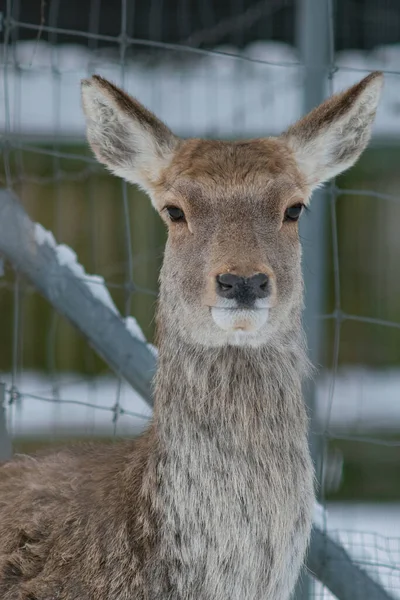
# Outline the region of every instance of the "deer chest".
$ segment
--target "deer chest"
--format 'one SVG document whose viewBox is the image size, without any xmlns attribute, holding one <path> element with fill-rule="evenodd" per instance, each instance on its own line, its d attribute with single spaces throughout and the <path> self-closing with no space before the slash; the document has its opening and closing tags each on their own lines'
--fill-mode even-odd
<svg viewBox="0 0 400 600">
<path fill-rule="evenodd" d="M 290 443 L 269 444 L 256 452 L 223 451 L 205 440 L 203 445 L 199 444 L 196 453 L 178 457 L 162 466 L 161 471 L 163 485 L 162 494 L 163 525 L 161 554 L 173 599 L 180 600 L 285 600 L 289 595 L 303 559 L 310 533 L 313 497 L 311 464 L 306 443 L 301 446 Z"/>
</svg>

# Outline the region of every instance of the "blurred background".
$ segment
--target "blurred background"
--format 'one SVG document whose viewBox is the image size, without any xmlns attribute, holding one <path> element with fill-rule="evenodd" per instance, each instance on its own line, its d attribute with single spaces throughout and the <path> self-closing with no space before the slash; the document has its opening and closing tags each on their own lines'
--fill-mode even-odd
<svg viewBox="0 0 400 600">
<path fill-rule="evenodd" d="M 79 87 L 80 79 L 97 72 L 127 89 L 181 135 L 230 139 L 276 135 L 331 93 L 351 85 L 376 68 L 385 71 L 385 86 L 370 146 L 355 167 L 317 194 L 301 226 L 308 307 L 305 318 L 312 357 L 318 368 L 314 387 L 307 391 L 318 470 L 320 500 L 328 507 L 331 528 L 362 532 L 376 563 L 386 562 L 385 583 L 400 597 L 400 280 L 400 6 L 398 0 L 202 0 L 4 0 L 0 22 L 2 41 L 0 76 L 1 187 L 13 188 L 31 218 L 53 232 L 57 241 L 72 248 L 87 272 L 102 276 L 120 313 L 135 316 L 148 340 L 153 341 L 158 276 L 165 239 L 165 228 L 141 192 L 113 177 L 95 163 L 85 141 Z M 7 425 L 16 451 L 31 451 L 60 440 L 135 435 L 147 422 L 151 412 L 141 398 L 110 370 L 81 337 L 6 260 L 0 262 L 0 380 L 6 384 Z M 139 418 L 123 415 L 113 419 L 114 403 L 141 414 Z M 313 597 L 330 598 L 322 589 Z M 360 543 L 355 533 L 346 543 Z"/>
</svg>

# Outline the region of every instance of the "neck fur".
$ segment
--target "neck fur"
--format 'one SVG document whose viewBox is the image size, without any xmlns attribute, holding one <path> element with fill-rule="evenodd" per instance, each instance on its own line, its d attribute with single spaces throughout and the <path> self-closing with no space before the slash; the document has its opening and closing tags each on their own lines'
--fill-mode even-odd
<svg viewBox="0 0 400 600">
<path fill-rule="evenodd" d="M 301 394 L 301 380 L 308 367 L 300 327 L 281 335 L 280 339 L 258 348 L 229 346 L 218 348 L 208 348 L 189 343 L 164 320 L 159 341 L 159 363 L 156 381 L 152 447 L 154 451 L 147 479 L 156 490 L 154 509 L 162 526 L 159 550 L 160 562 L 169 572 L 168 581 L 174 581 L 179 591 L 176 597 L 227 600 L 288 598 L 301 565 L 309 537 L 313 501 L 312 468 L 308 450 L 306 413 Z"/>
<path fill-rule="evenodd" d="M 159 363 L 156 381 L 156 401 L 154 418 L 161 435 L 164 430 L 165 440 L 174 443 L 170 438 L 173 431 L 181 431 L 189 422 L 197 428 L 205 428 L 217 435 L 219 431 L 224 440 L 242 445 L 257 439 L 257 431 L 267 428 L 272 436 L 282 430 L 275 421 L 284 421 L 286 425 L 295 418 L 300 419 L 296 426 L 303 432 L 306 427 L 306 421 L 301 392 L 302 377 L 308 372 L 309 365 L 305 350 L 304 338 L 299 324 L 292 330 L 287 332 L 278 340 L 257 348 L 229 346 L 218 348 L 210 348 L 188 343 L 177 334 L 164 328 L 159 340 Z"/>
</svg>

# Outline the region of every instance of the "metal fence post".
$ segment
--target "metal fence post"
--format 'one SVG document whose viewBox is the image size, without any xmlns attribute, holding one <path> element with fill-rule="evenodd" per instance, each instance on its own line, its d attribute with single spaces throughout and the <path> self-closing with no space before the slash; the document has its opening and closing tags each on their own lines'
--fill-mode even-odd
<svg viewBox="0 0 400 600">
<path fill-rule="evenodd" d="M 317 314 L 321 314 L 324 300 L 325 280 L 324 270 L 325 262 L 328 203 L 324 190 L 316 192 L 313 196 L 311 210 L 301 222 L 300 231 L 303 249 L 303 273 L 305 284 L 305 307 L 303 322 L 307 337 L 310 358 L 313 364 L 318 367 L 320 360 L 321 335 L 322 323 L 316 319 Z M 329 0 L 298 0 L 296 17 L 297 43 L 302 62 L 305 70 L 304 77 L 303 114 L 308 112 L 323 101 L 326 96 L 326 85 L 328 69 L 331 58 L 331 39 L 330 4 Z M 305 385 L 304 392 L 311 420 L 310 445 L 317 475 L 320 474 L 321 442 L 315 434 L 315 384 L 311 381 Z M 296 600 L 306 600 L 312 596 L 312 579 L 304 571 L 298 585 L 295 596 Z"/>
<path fill-rule="evenodd" d="M 6 421 L 5 407 L 6 393 L 6 388 L 5 383 L 0 382 L 0 461 L 6 460 L 11 457 L 12 450 L 11 447 L 11 441 L 7 430 Z"/>
</svg>

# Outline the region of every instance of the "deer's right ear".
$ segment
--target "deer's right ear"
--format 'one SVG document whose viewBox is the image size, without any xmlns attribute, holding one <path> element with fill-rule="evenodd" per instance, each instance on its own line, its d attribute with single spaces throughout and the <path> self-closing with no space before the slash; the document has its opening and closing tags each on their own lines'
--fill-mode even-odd
<svg viewBox="0 0 400 600">
<path fill-rule="evenodd" d="M 153 184 L 157 182 L 164 168 L 168 166 L 179 142 L 169 129 L 149 111 L 137 101 L 111 83 L 99 76 L 95 75 L 90 78 L 82 81 L 82 99 L 86 120 L 88 141 L 98 160 L 105 165 L 115 174 L 130 182 L 138 184 L 147 192 L 151 192 Z"/>
</svg>

